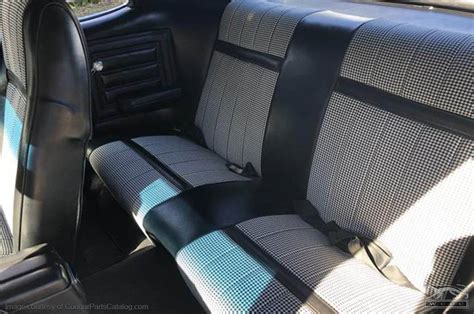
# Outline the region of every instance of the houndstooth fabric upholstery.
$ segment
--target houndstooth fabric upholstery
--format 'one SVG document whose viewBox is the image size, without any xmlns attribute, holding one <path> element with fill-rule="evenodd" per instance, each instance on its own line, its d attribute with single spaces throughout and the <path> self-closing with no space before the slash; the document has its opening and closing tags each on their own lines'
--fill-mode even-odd
<svg viewBox="0 0 474 314">
<path fill-rule="evenodd" d="M 7 69 L 13 73 L 21 82 L 25 87 L 26 83 L 26 70 L 25 55 L 23 41 L 23 19 L 24 11 L 31 0 L 16 0 L 14 1 L 2 1 L 0 4 L 1 6 L 0 31 L 2 35 L 2 44 L 3 52 Z"/>
<path fill-rule="evenodd" d="M 308 185 L 307 198 L 318 210 L 325 221 L 335 220 L 341 227 L 380 241 L 389 249 L 393 256 L 391 264 L 398 266 L 418 290 L 396 285 L 374 269 L 329 244 L 327 237 L 295 215 L 285 215 L 261 217 L 240 223 L 236 227 L 260 248 L 312 290 L 338 312 L 417 312 L 425 310 L 426 296 L 433 292 L 432 287 L 450 286 L 474 231 L 474 144 L 472 140 L 392 113 L 336 91 L 331 96 L 316 143 Z M 446 32 L 379 20 L 365 23 L 355 34 L 347 51 L 341 70 L 341 76 L 438 109 L 472 119 L 474 106 L 472 99 L 473 36 Z M 238 294 L 223 294 L 219 289 L 234 278 L 226 273 L 242 271 L 241 261 L 228 256 L 242 247 L 221 248 L 213 238 L 214 234 L 210 234 L 193 242 L 178 253 L 178 261 L 199 292 L 204 291 L 204 301 L 213 308 L 221 310 L 220 304 L 231 304 L 245 298 L 250 287 L 259 285 L 257 278 Z M 206 282 L 207 273 L 200 270 L 208 264 L 216 267 L 209 269 L 220 274 L 218 278 Z M 255 303 L 259 302 L 272 294 L 261 294 Z"/>
<path fill-rule="evenodd" d="M 26 98 L 17 87 L 9 83 L 7 89 L 3 126 L 3 136 L 0 165 L 1 182 L 0 191 L 0 208 L 2 208 L 2 213 L 0 219 L 0 229 L 2 230 L 0 248 L 0 252 L 6 255 L 12 252 L 11 230 L 13 225 L 13 219 L 14 199 L 18 166 L 18 158 L 22 128 L 25 116 L 26 106 Z M 0 32 L 2 36 L 2 49 L 6 68 L 18 78 L 23 86 L 26 86 L 26 71 L 25 56 L 23 44 L 23 15 L 27 6 L 30 1 L 24 0 L 17 1 L 4 1 L 0 2 Z"/>
<path fill-rule="evenodd" d="M 401 117 L 336 92 L 331 97 L 316 145 L 307 196 L 326 221 L 334 220 L 342 227 L 381 241 L 388 247 L 394 256 L 393 261 L 419 290 L 429 293 L 430 287 L 450 285 L 470 239 L 474 233 L 474 154 L 474 144 L 472 140 Z M 343 63 L 341 75 L 415 101 L 473 119 L 472 82 L 474 36 L 437 31 L 378 20 L 364 25 L 354 36 Z"/>
<path fill-rule="evenodd" d="M 393 22 L 381 20 L 377 20 L 364 25 L 356 34 L 347 53 L 341 71 L 342 76 L 376 87 L 402 97 L 467 117 L 474 118 L 472 80 L 474 61 L 473 53 L 474 41 L 474 36 L 468 34 L 434 30 L 407 24 L 397 24 Z"/>
<path fill-rule="evenodd" d="M 212 58 L 208 74 L 196 115 L 195 124 L 202 130 L 207 146 L 223 158 L 243 167 L 249 162 L 253 165 L 258 174 L 261 174 L 261 155 L 267 120 L 275 86 L 278 78 L 278 73 L 215 51 Z M 286 54 L 287 47 L 298 22 L 306 16 L 314 12 L 314 10 L 280 5 L 263 1 L 239 0 L 230 3 L 226 8 L 222 17 L 219 35 L 219 39 L 236 45 L 245 48 L 283 58 Z"/>
<path fill-rule="evenodd" d="M 176 259 L 179 266 L 199 292 L 206 305 L 211 312 L 222 313 L 226 312 L 241 313 L 254 312 L 258 313 L 267 312 L 289 313 L 298 312 L 315 312 L 306 306 L 288 290 L 265 268 L 254 258 L 248 254 L 222 231 L 216 231 L 196 240 L 178 252 Z"/>
<path fill-rule="evenodd" d="M 136 152 L 122 142 L 118 141 L 104 145 L 93 151 L 89 159 L 92 166 L 96 169 L 100 169 L 97 173 L 106 184 L 113 195 L 122 206 L 131 212 L 139 225 L 142 226 L 143 219 L 150 209 L 181 192 L 179 188 L 175 186 L 158 172 L 145 160 Z"/>
<path fill-rule="evenodd" d="M 261 155 L 266 124 L 271 101 L 278 76 L 276 72 L 242 61 L 216 51 L 210 65 L 208 78 L 204 87 L 199 108 L 196 119 L 198 125 L 202 131 L 208 147 L 223 158 L 242 167 L 248 162 L 252 163 L 257 172 L 261 174 Z"/>
<path fill-rule="evenodd" d="M 12 235 L 9 227 L 6 221 L 5 216 L 1 207 L 0 208 L 0 257 L 8 255 L 12 253 L 13 251 L 13 246 Z"/>
<path fill-rule="evenodd" d="M 219 40 L 225 41 L 241 47 L 272 55 L 283 58 L 286 54 L 287 47 L 292 36 L 296 26 L 303 17 L 313 12 L 313 9 L 294 7 L 264 1 L 246 0 L 233 0 L 226 8 L 221 21 L 219 36 Z"/>
<path fill-rule="evenodd" d="M 396 285 L 365 264 L 353 258 L 330 244 L 325 236 L 302 220 L 296 215 L 281 215 L 257 218 L 242 223 L 236 226 L 241 231 L 263 250 L 310 288 L 336 311 L 358 313 L 369 312 L 373 313 L 390 311 L 396 309 L 397 312 L 413 312 L 421 310 L 424 306 L 425 298 L 424 294 L 416 290 Z"/>
<path fill-rule="evenodd" d="M 13 226 L 14 206 L 14 200 L 16 185 L 16 181 L 19 164 L 18 160 L 22 130 L 26 109 L 26 97 L 14 86 L 8 83 L 5 103 L 3 129 L 2 155 L 0 161 L 0 170 L 1 176 L 0 185 L 0 207 L 2 210 L 2 219 L 0 222 L 0 226 L 4 232 L 2 232 L 3 244 L 1 249 L 5 255 L 12 252 L 11 237 L 11 231 Z"/>
<path fill-rule="evenodd" d="M 226 161 L 210 151 L 186 139 L 175 136 L 154 136 L 133 139 L 134 141 L 156 157 L 159 161 L 167 166 L 192 186 L 195 187 L 206 184 L 211 184 L 216 182 L 245 181 L 249 179 L 228 170 L 226 165 Z"/>
<path fill-rule="evenodd" d="M 135 151 L 121 141 L 116 141 L 102 146 L 94 150 L 89 157 L 89 161 L 101 179 L 107 186 L 116 200 L 126 209 L 133 213 L 141 225 L 143 218 L 149 210 L 181 192 L 181 190 L 166 179 Z M 228 170 L 225 160 L 208 150 L 186 139 L 176 136 L 151 136 L 133 139 L 134 142 L 140 145 L 193 187 L 217 182 L 244 181 L 249 179 L 236 174 Z M 148 198 L 146 202 L 139 201 L 144 197 Z"/>
<path fill-rule="evenodd" d="M 122 206 L 133 214 L 141 227 L 143 219 L 149 210 L 183 191 L 170 182 L 129 146 L 120 141 L 116 141 L 102 146 L 94 150 L 89 157 L 89 161 L 101 179 L 105 183 L 114 197 Z M 249 179 L 229 171 L 224 160 L 212 152 L 186 139 L 176 136 L 152 136 L 133 139 L 133 141 L 141 146 L 193 187 L 217 182 L 244 181 Z"/>
</svg>

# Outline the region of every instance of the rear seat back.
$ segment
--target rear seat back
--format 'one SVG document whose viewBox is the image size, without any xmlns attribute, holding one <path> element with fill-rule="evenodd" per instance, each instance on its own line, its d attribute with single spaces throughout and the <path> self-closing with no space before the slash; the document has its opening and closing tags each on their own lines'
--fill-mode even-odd
<svg viewBox="0 0 474 314">
<path fill-rule="evenodd" d="M 393 261 L 420 291 L 429 291 L 429 287 L 450 285 L 470 239 L 474 233 L 474 168 L 472 78 L 474 39 L 473 34 L 452 33 L 381 20 L 365 23 L 356 33 L 347 51 L 336 87 L 330 100 L 316 145 L 306 198 L 318 209 L 325 221 L 335 220 L 341 227 L 380 241 L 386 245 L 394 256 Z"/>
<path fill-rule="evenodd" d="M 261 1 L 240 0 L 231 2 L 225 10 L 222 19 L 216 49 L 212 57 L 208 73 L 194 123 L 202 132 L 207 146 L 223 158 L 241 167 L 245 167 L 247 163 L 251 163 L 257 173 L 261 175 L 261 167 L 262 149 L 270 107 L 281 64 L 286 55 L 287 48 L 295 28 L 300 20 L 315 11 L 315 9 L 297 8 Z"/>
</svg>

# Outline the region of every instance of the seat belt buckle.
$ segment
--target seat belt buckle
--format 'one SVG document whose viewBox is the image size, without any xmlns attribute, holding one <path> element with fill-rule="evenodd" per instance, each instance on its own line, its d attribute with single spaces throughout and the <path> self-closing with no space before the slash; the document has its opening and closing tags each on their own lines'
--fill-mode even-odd
<svg viewBox="0 0 474 314">
<path fill-rule="evenodd" d="M 229 170 L 237 174 L 242 175 L 243 171 L 243 168 L 240 167 L 232 163 L 227 163 L 226 165 Z"/>
<path fill-rule="evenodd" d="M 239 175 L 244 176 L 250 178 L 255 178 L 259 176 L 250 162 L 247 162 L 245 168 L 239 167 L 238 165 L 228 162 L 230 163 L 226 163 L 227 168 L 231 171 Z"/>
</svg>

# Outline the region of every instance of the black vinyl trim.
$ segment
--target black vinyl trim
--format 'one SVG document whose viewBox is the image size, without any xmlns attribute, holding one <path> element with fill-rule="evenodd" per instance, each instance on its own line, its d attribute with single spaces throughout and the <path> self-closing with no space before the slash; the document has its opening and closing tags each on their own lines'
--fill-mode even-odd
<svg viewBox="0 0 474 314">
<path fill-rule="evenodd" d="M 313 290 L 292 273 L 259 247 L 249 238 L 236 227 L 232 226 L 223 231 L 249 254 L 257 259 L 265 267 L 274 274 L 275 278 L 280 282 L 304 304 L 309 306 L 318 313 L 336 313 L 335 309 L 334 309 L 322 299 L 315 294 Z"/>
<path fill-rule="evenodd" d="M 474 237 L 470 236 L 468 241 L 469 241 L 460 264 L 453 280 L 453 284 L 461 284 L 466 286 L 469 285 L 472 280 L 474 280 L 474 268 L 471 266 L 474 265 Z"/>
<path fill-rule="evenodd" d="M 25 86 L 21 81 L 12 71 L 8 70 L 7 71 L 7 79 L 9 83 L 10 83 L 20 91 L 23 95 L 25 98 L 27 95 L 27 91 Z"/>
<path fill-rule="evenodd" d="M 231 56 L 246 62 L 252 63 L 270 70 L 277 72 L 279 72 L 283 61 L 283 58 L 260 52 L 241 47 L 224 41 L 218 40 L 215 45 L 215 50 Z"/>
<path fill-rule="evenodd" d="M 470 139 L 474 139 L 474 120 L 469 118 L 430 106 L 414 101 L 389 93 L 378 88 L 374 87 L 343 77 L 339 77 L 335 90 L 340 93 L 363 102 L 390 112 L 397 115 L 423 123 L 427 124 L 433 127 L 457 134 Z"/>
<path fill-rule="evenodd" d="M 157 171 L 173 184 L 182 190 L 188 190 L 194 187 L 183 179 L 177 175 L 166 165 L 157 159 L 154 155 L 149 152 L 143 147 L 132 140 L 123 140 L 123 142 L 137 153 L 144 159 Z"/>
</svg>

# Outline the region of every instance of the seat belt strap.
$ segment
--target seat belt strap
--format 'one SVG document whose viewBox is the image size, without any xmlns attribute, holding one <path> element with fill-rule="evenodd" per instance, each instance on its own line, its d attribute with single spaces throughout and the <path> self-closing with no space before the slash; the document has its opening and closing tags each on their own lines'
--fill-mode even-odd
<svg viewBox="0 0 474 314">
<path fill-rule="evenodd" d="M 182 125 L 177 125 L 172 128 L 173 132 L 179 134 L 177 135 L 183 136 L 187 138 L 204 147 L 206 147 L 206 144 L 204 136 L 200 128 L 191 123 L 187 123 Z"/>
<path fill-rule="evenodd" d="M 204 136 L 200 128 L 199 128 L 193 124 L 192 124 L 186 128 L 186 135 L 187 135 L 193 140 L 200 145 L 206 147 L 206 144 Z"/>
<path fill-rule="evenodd" d="M 332 245 L 336 246 L 346 253 L 350 254 L 355 258 L 381 273 L 386 278 L 399 285 L 411 288 L 416 289 L 398 267 L 389 264 L 392 258 L 392 256 L 388 249 L 379 241 L 370 239 L 340 228 L 334 220 L 327 223 L 322 219 L 316 208 L 307 200 L 299 200 L 293 202 L 295 212 L 306 222 L 326 235 Z"/>
<path fill-rule="evenodd" d="M 326 235 L 328 235 L 330 231 L 330 226 L 324 222 L 319 213 L 308 200 L 295 200 L 293 202 L 293 206 L 296 213 L 306 222 Z"/>
<path fill-rule="evenodd" d="M 378 271 L 385 277 L 394 283 L 402 286 L 417 290 L 413 285 L 397 266 L 389 264 L 392 258 L 391 254 L 386 249 L 381 246 L 379 241 L 373 240 L 367 240 L 367 238 L 361 238 L 356 236 L 348 243 L 348 249 L 351 255 L 358 260 L 361 261 L 372 268 Z"/>
</svg>

